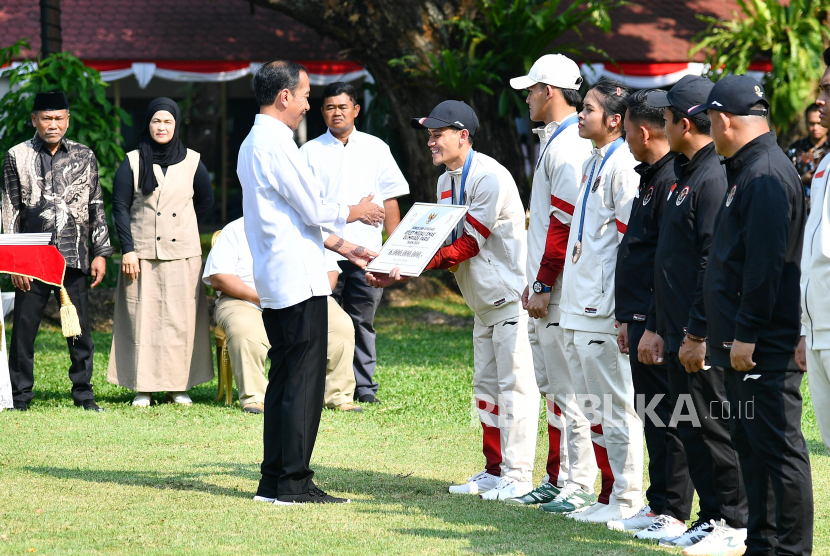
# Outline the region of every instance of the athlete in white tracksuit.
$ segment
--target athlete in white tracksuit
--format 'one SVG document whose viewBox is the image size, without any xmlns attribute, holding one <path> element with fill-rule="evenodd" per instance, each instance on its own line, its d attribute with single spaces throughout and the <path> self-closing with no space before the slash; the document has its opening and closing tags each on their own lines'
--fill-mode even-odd
<svg viewBox="0 0 830 556">
<path fill-rule="evenodd" d="M 478 120 L 471 107 L 460 101 L 445 101 L 438 105 L 427 118 L 412 119 L 412 127 L 429 130 L 428 144 L 435 165 L 445 164 L 447 169 L 437 182 L 438 203 L 468 205 L 467 215 L 425 268 L 445 268 L 453 270 L 465 301 L 475 314 L 473 336 L 475 370 L 473 380 L 476 404 L 483 429 L 483 450 L 486 462 L 485 470 L 475 475 L 464 484 L 449 487 L 452 493 L 481 493 L 485 499 L 506 499 L 523 495 L 531 490 L 537 433 L 539 391 L 535 380 L 528 331 L 528 316 L 521 304 L 521 296 L 526 285 L 525 275 L 526 247 L 525 212 L 515 183 L 508 170 L 490 157 L 472 150 L 472 136 L 478 127 Z M 375 286 L 385 286 L 396 277 L 394 271 L 385 279 L 367 273 L 367 280 Z"/>
<path fill-rule="evenodd" d="M 585 97 L 585 107 L 580 115 L 580 135 L 596 140 L 600 137 L 609 142 L 596 149 L 584 166 L 580 190 L 569 235 L 560 308 L 560 324 L 564 330 L 566 352 L 578 400 L 584 408 L 595 408 L 586 415 L 591 419 L 595 453 L 602 475 L 602 489 L 597 503 L 582 514 L 575 514 L 579 520 L 604 522 L 630 517 L 642 507 L 643 443 L 642 423 L 635 410 L 632 380 L 628 356 L 620 353 L 617 347 L 618 328 L 615 319 L 615 273 L 618 245 L 625 232 L 639 180 L 634 168 L 637 163 L 621 135 L 625 110 L 624 101 L 627 91 L 622 84 L 601 80 Z M 610 114 L 605 104 L 621 108 Z M 607 94 L 617 97 L 607 103 Z"/>
<path fill-rule="evenodd" d="M 533 131 L 540 136 L 540 157 L 536 164 L 531 192 L 528 228 L 527 288 L 523 305 L 529 309 L 529 334 L 537 383 L 546 400 L 548 431 L 547 481 L 523 497 L 515 499 L 510 503 L 535 504 L 550 502 L 566 487 L 592 494 L 596 475 L 595 457 L 592 449 L 590 424 L 578 407 L 565 353 L 564 335 L 561 327 L 559 305 L 566 248 L 584 162 L 591 156 L 592 142 L 579 136 L 576 106 L 582 105 L 578 90 L 582 81 L 577 63 L 560 54 L 543 56 L 535 62 L 527 76 L 512 79 L 510 85 L 516 89 L 528 89 L 527 102 L 531 119 L 548 123 Z"/>
<path fill-rule="evenodd" d="M 514 180 L 506 169 L 489 156 L 475 152 L 473 156 L 466 184 L 465 202 L 469 207 L 465 220 L 459 225 L 456 236 L 472 238 L 479 253 L 460 262 L 464 255 L 456 256 L 452 238 L 448 239 L 448 246 L 440 251 L 428 268 L 447 268 L 458 263 L 455 276 L 467 304 L 475 312 L 473 337 L 475 370 L 473 384 L 478 412 L 483 428 L 483 447 L 487 473 L 493 476 L 507 477 L 524 484 L 531 484 L 537 435 L 538 397 L 528 333 L 528 317 L 520 302 L 525 283 L 526 238 L 524 211 Z M 461 169 L 445 172 L 438 181 L 438 203 L 451 204 L 454 191 L 456 202 L 462 173 Z"/>
</svg>

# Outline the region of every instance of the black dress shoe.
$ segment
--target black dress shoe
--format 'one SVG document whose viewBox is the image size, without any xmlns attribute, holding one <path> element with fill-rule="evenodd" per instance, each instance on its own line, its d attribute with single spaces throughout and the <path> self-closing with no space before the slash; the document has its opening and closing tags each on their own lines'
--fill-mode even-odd
<svg viewBox="0 0 830 556">
<path fill-rule="evenodd" d="M 99 407 L 93 399 L 87 399 L 89 400 L 78 401 L 74 401 L 74 405 L 77 407 L 79 406 L 83 406 L 83 409 L 86 410 L 99 412 L 103 412 L 105 410 Z"/>
<path fill-rule="evenodd" d="M 277 505 L 310 504 L 349 504 L 351 499 L 333 497 L 322 490 L 315 487 L 308 492 L 297 495 L 281 495 L 277 497 L 273 503 Z"/>
<path fill-rule="evenodd" d="M 13 409 L 19 411 L 27 411 L 28 409 L 28 405 L 26 402 L 20 401 L 13 401 Z"/>
<path fill-rule="evenodd" d="M 380 401 L 378 400 L 374 394 L 369 393 L 367 394 L 363 394 L 358 397 L 358 401 L 362 403 L 368 403 L 373 404 L 380 403 Z"/>
</svg>

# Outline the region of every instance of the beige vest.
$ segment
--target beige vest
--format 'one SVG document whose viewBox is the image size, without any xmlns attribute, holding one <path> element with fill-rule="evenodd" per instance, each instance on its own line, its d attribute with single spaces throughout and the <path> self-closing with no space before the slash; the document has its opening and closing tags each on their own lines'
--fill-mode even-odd
<svg viewBox="0 0 830 556">
<path fill-rule="evenodd" d="M 169 166 L 165 176 L 158 165 L 154 164 L 153 169 L 158 185 L 151 195 L 143 195 L 139 185 L 139 153 L 136 149 L 127 154 L 134 178 L 134 193 L 130 212 L 132 233 L 136 255 L 141 259 L 176 260 L 202 255 L 199 233 L 192 199 L 194 194 L 193 183 L 201 155 L 188 148 L 186 157 L 182 162 Z"/>
</svg>

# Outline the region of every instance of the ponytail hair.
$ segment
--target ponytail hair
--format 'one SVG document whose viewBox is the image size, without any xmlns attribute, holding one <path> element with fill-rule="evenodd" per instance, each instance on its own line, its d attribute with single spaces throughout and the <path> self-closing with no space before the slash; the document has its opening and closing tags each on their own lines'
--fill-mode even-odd
<svg viewBox="0 0 830 556">
<path fill-rule="evenodd" d="M 619 128 L 619 130 L 624 138 L 625 135 L 624 126 L 624 121 L 627 108 L 627 104 L 626 100 L 632 92 L 630 88 L 618 81 L 602 77 L 591 89 L 596 91 L 601 106 L 606 117 L 611 117 L 618 114 L 621 118 Z"/>
</svg>

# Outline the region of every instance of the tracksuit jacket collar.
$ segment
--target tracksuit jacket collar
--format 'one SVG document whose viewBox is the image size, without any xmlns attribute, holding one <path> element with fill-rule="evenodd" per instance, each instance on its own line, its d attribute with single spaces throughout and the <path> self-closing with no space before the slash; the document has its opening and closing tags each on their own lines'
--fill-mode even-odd
<svg viewBox="0 0 830 556">
<path fill-rule="evenodd" d="M 698 168 L 711 156 L 716 156 L 714 141 L 710 143 L 698 150 L 690 161 L 684 154 L 679 154 L 675 160 L 675 175 L 679 178 L 694 172 Z"/>
<path fill-rule="evenodd" d="M 730 181 L 734 179 L 740 172 L 760 155 L 774 148 L 778 148 L 775 132 L 771 131 L 757 137 L 738 150 L 733 156 L 722 161 L 725 166 Z"/>
<path fill-rule="evenodd" d="M 642 163 L 635 167 L 634 170 L 641 176 L 640 185 L 640 191 L 642 191 L 651 181 L 658 172 L 667 164 L 675 159 L 677 155 L 670 151 L 654 164 Z"/>
</svg>

